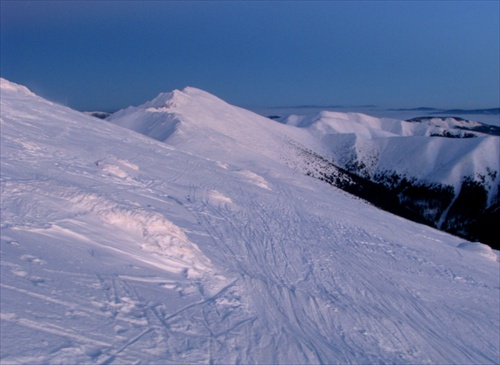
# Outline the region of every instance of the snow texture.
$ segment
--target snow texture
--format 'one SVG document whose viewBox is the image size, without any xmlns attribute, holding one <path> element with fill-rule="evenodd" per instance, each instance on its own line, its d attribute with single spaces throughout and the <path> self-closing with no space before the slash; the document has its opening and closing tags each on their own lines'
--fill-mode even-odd
<svg viewBox="0 0 500 365">
<path fill-rule="evenodd" d="M 266 363 L 411 363 L 500 363 L 500 268 L 497 251 L 391 215 L 292 169 L 297 142 L 312 149 L 321 149 L 309 132 L 276 123 L 231 106 L 195 88 L 163 95 L 144 106 L 128 109 L 126 126 L 144 132 L 138 116 L 147 114 L 157 130 L 152 138 L 41 99 L 21 86 L 1 80 L 1 206 L 0 357 L 2 364 L 93 364 Z M 192 109 L 189 98 L 197 98 L 199 109 Z"/>
</svg>

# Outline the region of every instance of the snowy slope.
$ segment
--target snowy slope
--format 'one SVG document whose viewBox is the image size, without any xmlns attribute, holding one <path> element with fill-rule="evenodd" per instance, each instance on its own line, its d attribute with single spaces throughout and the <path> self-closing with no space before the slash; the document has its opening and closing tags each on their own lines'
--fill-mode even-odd
<svg viewBox="0 0 500 365">
<path fill-rule="evenodd" d="M 21 86 L 1 80 L 1 193 L 0 360 L 5 364 L 46 363 L 146 364 L 189 363 L 498 363 L 500 359 L 500 312 L 498 252 L 383 212 L 321 182 L 295 172 L 272 157 L 253 152 L 246 161 L 231 154 L 212 156 L 188 153 L 120 127 L 43 100 Z M 209 151 L 212 143 L 227 143 L 210 134 L 199 151 Z"/>
<path fill-rule="evenodd" d="M 500 180 L 500 128 L 458 118 L 415 118 L 410 121 L 374 117 L 358 113 L 323 112 L 309 115 L 291 115 L 281 120 L 283 124 L 231 105 L 216 97 L 199 89 L 189 88 L 161 94 L 156 98 L 137 107 L 130 107 L 113 114 L 108 120 L 188 152 L 210 157 L 215 160 L 247 165 L 253 160 L 268 159 L 266 166 L 285 165 L 297 171 L 320 179 L 369 201 L 381 208 L 412 220 L 430 225 L 471 240 L 478 240 L 497 248 L 499 231 L 496 222 L 500 217 L 500 202 L 498 195 Z"/>
<path fill-rule="evenodd" d="M 229 104 L 213 95 L 202 90 L 187 86 L 184 90 L 175 90 L 169 93 L 163 93 L 154 99 L 137 107 L 129 107 L 113 114 L 106 120 L 146 135 L 150 137 L 189 152 L 207 156 L 213 159 L 244 163 L 254 158 L 262 158 L 281 163 L 297 153 L 295 145 L 306 146 L 315 149 L 320 148 L 320 143 L 309 133 L 277 123 L 270 123 L 268 118 L 262 117 L 252 112 Z M 292 140 L 296 145 L 289 144 Z"/>
<path fill-rule="evenodd" d="M 382 208 L 419 222 L 425 223 L 466 238 L 486 243 L 500 249 L 498 221 L 500 214 L 499 188 L 500 184 L 500 128 L 458 118 L 422 117 L 406 121 L 374 117 L 358 113 L 325 112 L 308 115 L 290 115 L 282 120 L 285 124 L 295 126 L 308 131 L 325 145 L 333 164 L 357 176 L 366 186 L 352 189 L 318 170 L 314 173 L 328 181 L 370 201 Z"/>
</svg>

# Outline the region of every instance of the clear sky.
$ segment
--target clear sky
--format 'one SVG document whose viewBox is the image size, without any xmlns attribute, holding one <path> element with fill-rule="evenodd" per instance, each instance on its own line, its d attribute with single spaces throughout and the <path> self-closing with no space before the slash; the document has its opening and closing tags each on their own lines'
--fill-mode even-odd
<svg viewBox="0 0 500 365">
<path fill-rule="evenodd" d="M 329 1 L 316 2 L 258 1 L 179 1 L 11 1 L 1 0 L 1 77 L 25 85 L 42 96 L 80 110 L 102 110 L 111 111 L 150 100 L 159 93 L 190 86 L 201 88 L 231 103 L 245 107 L 308 105 L 374 105 L 392 107 L 414 107 L 475 108 L 498 107 L 500 102 L 500 1 Z"/>
</svg>

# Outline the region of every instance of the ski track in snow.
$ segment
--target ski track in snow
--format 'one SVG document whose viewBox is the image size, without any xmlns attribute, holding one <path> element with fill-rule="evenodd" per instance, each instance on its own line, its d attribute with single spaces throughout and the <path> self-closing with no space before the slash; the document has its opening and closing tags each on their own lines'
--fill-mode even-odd
<svg viewBox="0 0 500 365">
<path fill-rule="evenodd" d="M 300 363 L 327 363 L 332 361 L 332 354 L 339 362 L 377 362 L 382 352 L 387 362 L 433 363 L 445 360 L 451 353 L 460 356 L 453 344 L 445 347 L 437 340 L 446 340 L 446 332 L 436 333 L 435 324 L 447 317 L 449 309 L 455 313 L 457 308 L 446 307 L 439 313 L 428 312 L 422 303 L 436 298 L 426 299 L 408 284 L 414 281 L 423 283 L 442 276 L 473 287 L 481 285 L 442 268 L 430 260 L 408 254 L 408 248 L 394 242 L 374 238 L 368 233 L 345 224 L 309 216 L 310 210 L 303 206 L 289 208 L 290 195 L 284 193 L 275 200 L 268 201 L 269 206 L 253 206 L 251 200 L 242 201 L 241 206 L 253 208 L 245 213 L 240 210 L 236 216 L 227 206 L 212 206 L 203 199 L 197 210 L 219 251 L 225 253 L 221 261 L 230 261 L 236 258 L 234 271 L 240 272 L 247 291 L 255 293 L 253 306 L 259 313 L 258 317 L 268 319 L 251 324 L 263 326 L 256 332 L 265 334 L 254 345 L 257 353 L 269 347 L 269 353 L 243 360 L 260 363 L 272 358 L 273 363 L 295 362 Z M 386 317 L 389 312 L 398 317 L 396 324 Z M 234 195 L 243 199 L 249 195 L 235 190 Z M 277 209 L 282 213 L 280 217 L 268 213 Z M 415 261 L 424 267 L 414 272 Z M 486 342 L 488 336 L 477 334 Z M 364 235 L 368 241 L 358 241 Z M 394 276 L 401 276 L 400 281 L 395 281 Z M 480 361 L 495 361 L 485 357 Z M 428 339 L 436 338 L 436 345 Z M 467 356 L 476 356 L 472 350 Z M 366 352 L 367 348 L 373 349 L 373 353 Z M 233 232 L 241 232 L 236 238 Z M 418 350 L 426 346 L 426 351 Z M 463 338 L 464 343 L 471 340 Z M 290 222 L 284 227 L 283 222 Z"/>
<path fill-rule="evenodd" d="M 47 102 L 12 86 L 9 90 L 2 89 L 1 260 L 0 302 L 1 306 L 0 358 L 2 364 L 91 363 L 95 364 L 264 363 L 430 363 L 498 363 L 500 359 L 499 263 L 496 252 L 380 211 L 344 193 L 276 164 L 260 169 L 255 162 L 234 165 L 234 161 L 211 160 L 187 154 L 147 138 Z"/>
</svg>

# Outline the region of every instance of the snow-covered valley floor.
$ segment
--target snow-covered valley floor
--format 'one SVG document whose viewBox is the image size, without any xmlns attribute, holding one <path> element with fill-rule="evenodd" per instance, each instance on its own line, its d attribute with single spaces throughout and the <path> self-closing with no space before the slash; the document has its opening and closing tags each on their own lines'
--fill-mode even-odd
<svg viewBox="0 0 500 365">
<path fill-rule="evenodd" d="M 235 163 L 188 153 L 130 131 L 46 101 L 3 79 L 1 105 L 1 196 L 0 359 L 2 364 L 79 364 L 279 363 L 284 364 L 335 363 L 480 364 L 500 362 L 500 268 L 497 251 L 385 213 L 341 191 L 268 160 Z"/>
</svg>

